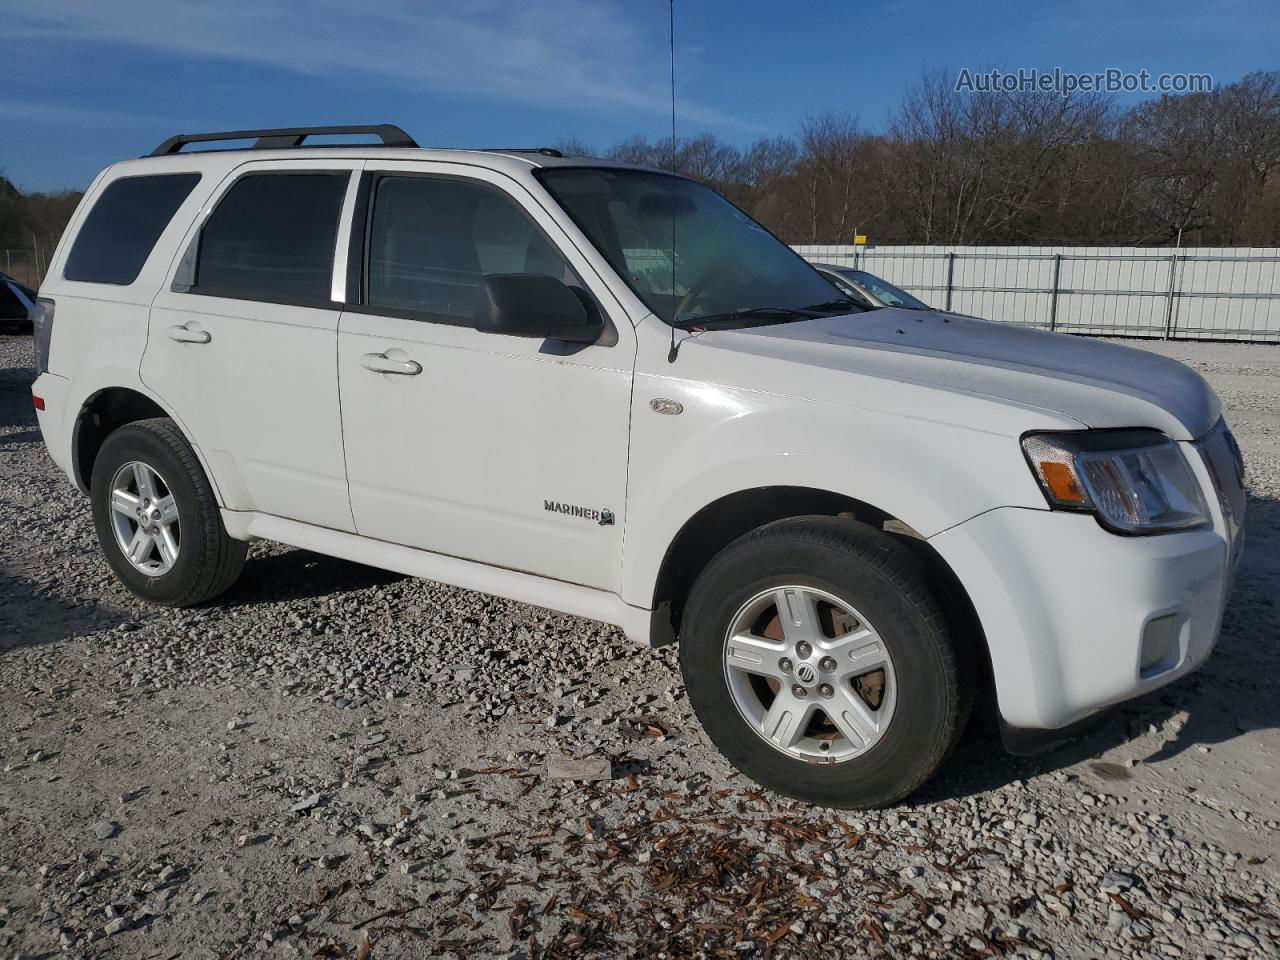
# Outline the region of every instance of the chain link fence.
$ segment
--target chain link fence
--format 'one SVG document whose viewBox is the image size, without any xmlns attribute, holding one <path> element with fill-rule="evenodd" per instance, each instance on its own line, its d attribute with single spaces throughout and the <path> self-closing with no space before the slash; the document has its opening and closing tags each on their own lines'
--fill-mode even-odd
<svg viewBox="0 0 1280 960">
<path fill-rule="evenodd" d="M 935 306 L 996 321 L 1073 333 L 1181 339 L 1215 339 L 1280 342 L 1280 248 L 1181 248 L 979 247 L 957 248 L 914 246 L 868 248 L 812 245 L 794 247 L 806 260 L 855 267 L 878 275 Z"/>
<path fill-rule="evenodd" d="M 0 248 L 0 271 L 32 289 L 38 289 L 48 266 L 42 251 L 35 251 L 31 248 L 23 249 Z"/>
</svg>

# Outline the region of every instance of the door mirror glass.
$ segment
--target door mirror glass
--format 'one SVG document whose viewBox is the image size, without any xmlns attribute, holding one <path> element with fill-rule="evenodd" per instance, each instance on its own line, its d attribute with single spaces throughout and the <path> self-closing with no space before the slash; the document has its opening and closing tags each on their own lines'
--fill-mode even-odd
<svg viewBox="0 0 1280 960">
<path fill-rule="evenodd" d="M 603 331 L 603 323 L 591 315 L 580 296 L 560 279 L 543 274 L 515 273 L 511 274 L 489 274 L 484 277 L 475 313 L 475 328 L 481 332 L 559 340 L 574 343 L 594 343 Z"/>
</svg>

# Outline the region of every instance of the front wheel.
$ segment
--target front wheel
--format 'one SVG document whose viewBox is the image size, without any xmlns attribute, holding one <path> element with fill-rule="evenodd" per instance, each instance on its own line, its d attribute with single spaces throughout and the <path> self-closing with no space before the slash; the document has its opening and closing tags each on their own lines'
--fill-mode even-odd
<svg viewBox="0 0 1280 960">
<path fill-rule="evenodd" d="M 159 418 L 129 423 L 109 434 L 94 462 L 90 488 L 94 519 L 100 545 L 115 574 L 130 591 L 145 600 L 169 606 L 188 606 L 211 598 L 231 587 L 244 566 L 248 544 L 230 538 L 223 525 L 214 493 L 194 452 L 172 420 Z"/>
<path fill-rule="evenodd" d="M 902 800 L 931 776 L 962 728 L 964 705 L 957 660 L 943 615 L 915 558 L 888 535 L 860 524 L 831 518 L 805 518 L 771 523 L 735 541 L 713 559 L 694 584 L 683 620 L 680 661 L 691 702 L 711 740 L 736 767 L 767 788 L 811 802 L 832 807 L 875 807 Z"/>
</svg>

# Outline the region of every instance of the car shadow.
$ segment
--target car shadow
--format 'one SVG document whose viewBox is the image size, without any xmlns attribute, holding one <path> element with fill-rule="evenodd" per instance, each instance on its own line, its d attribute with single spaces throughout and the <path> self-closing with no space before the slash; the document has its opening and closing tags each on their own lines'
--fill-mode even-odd
<svg viewBox="0 0 1280 960">
<path fill-rule="evenodd" d="M 16 649 L 64 641 L 77 636 L 86 636 L 105 631 L 136 618 L 128 613 L 97 603 L 70 600 L 51 594 L 39 584 L 8 565 L 0 565 L 0 657 Z"/>
<path fill-rule="evenodd" d="M 21 444 L 30 443 L 34 443 L 42 440 L 41 432 L 37 429 L 30 429 L 11 433 L 0 433 L 0 448 L 5 447 L 13 447 Z"/>
<path fill-rule="evenodd" d="M 1099 717 L 1095 728 L 1059 748 L 1029 757 L 1016 757 L 1003 750 L 993 700 L 980 703 L 961 742 L 934 778 L 912 797 L 915 803 L 939 802 L 997 789 L 1015 781 L 1043 775 L 1093 760 L 1150 732 L 1153 727 L 1163 739 L 1154 749 L 1126 752 L 1143 765 L 1168 761 L 1191 749 L 1225 743 L 1251 731 L 1280 729 L 1280 499 L 1250 497 L 1247 510 L 1245 550 L 1214 653 L 1200 670 L 1151 693 L 1115 707 Z M 1127 779 L 1130 775 L 1124 766 L 1101 762 L 1090 768 L 1099 779 Z"/>
<path fill-rule="evenodd" d="M 252 553 L 239 580 L 228 592 L 208 603 L 212 606 L 237 607 L 317 598 L 384 586 L 407 578 L 400 574 L 304 550 L 269 546 L 266 553 Z"/>
<path fill-rule="evenodd" d="M 36 428 L 35 412 L 32 404 L 30 388 L 35 379 L 35 367 L 0 367 L 0 431 L 10 427 Z M 34 431 L 38 438 L 38 430 Z"/>
</svg>

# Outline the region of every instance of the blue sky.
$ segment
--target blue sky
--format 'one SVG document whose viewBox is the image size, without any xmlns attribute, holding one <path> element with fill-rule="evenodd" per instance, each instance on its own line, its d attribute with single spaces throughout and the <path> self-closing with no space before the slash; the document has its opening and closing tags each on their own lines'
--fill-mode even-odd
<svg viewBox="0 0 1280 960">
<path fill-rule="evenodd" d="M 0 172 L 28 191 L 84 186 L 103 165 L 145 152 L 172 133 L 217 129 L 364 122 L 399 122 L 423 144 L 459 146 L 536 145 L 571 137 L 602 147 L 638 132 L 655 138 L 669 131 L 667 0 L 85 0 L 0 0 L 6 79 L 0 87 Z M 851 111 L 870 130 L 882 130 L 907 87 L 930 70 L 1046 68 L 1211 73 L 1220 85 L 1256 69 L 1280 69 L 1280 5 L 1273 0 L 1202 0 L 938 2 L 934 0 L 676 0 L 679 124 L 682 134 L 708 130 L 736 142 L 793 131 L 803 116 L 828 110 Z"/>
</svg>

